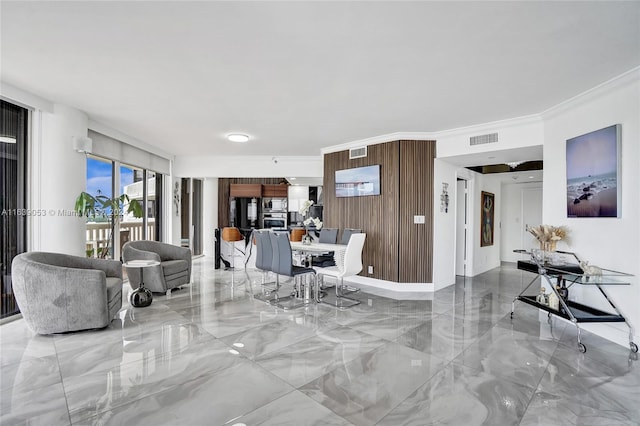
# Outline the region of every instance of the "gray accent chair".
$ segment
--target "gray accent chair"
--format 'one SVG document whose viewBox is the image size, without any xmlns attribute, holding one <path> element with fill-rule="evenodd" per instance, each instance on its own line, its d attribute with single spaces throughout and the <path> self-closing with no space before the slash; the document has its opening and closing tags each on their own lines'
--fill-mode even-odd
<svg viewBox="0 0 640 426">
<path fill-rule="evenodd" d="M 39 334 L 61 333 L 89 329 L 103 328 L 109 325 L 122 306 L 122 265 L 119 261 L 87 258 L 64 254 L 43 252 L 28 252 L 16 256 L 12 263 L 12 279 L 15 298 L 25 321 L 32 331 Z"/>
<path fill-rule="evenodd" d="M 160 242 L 143 240 L 127 242 L 123 247 L 122 256 L 124 263 L 134 260 L 155 260 L 161 263 L 157 266 L 143 268 L 143 280 L 146 288 L 155 293 L 168 293 L 172 289 L 190 282 L 192 263 L 190 249 Z M 138 289 L 140 282 L 140 268 L 126 268 L 131 288 Z"/>
</svg>

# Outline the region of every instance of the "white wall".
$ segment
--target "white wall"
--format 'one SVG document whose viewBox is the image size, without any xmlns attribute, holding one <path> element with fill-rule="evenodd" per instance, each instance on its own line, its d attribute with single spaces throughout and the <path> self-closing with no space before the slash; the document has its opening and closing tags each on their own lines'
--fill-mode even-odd
<svg viewBox="0 0 640 426">
<path fill-rule="evenodd" d="M 202 240 L 204 245 L 203 250 L 203 254 L 207 256 L 214 256 L 214 243 L 215 239 L 214 235 L 214 231 L 218 226 L 218 178 L 206 178 L 203 182 L 203 231 L 204 235 Z"/>
<path fill-rule="evenodd" d="M 609 286 L 605 289 L 636 329 L 635 343 L 640 342 L 640 289 L 637 276 L 640 272 L 640 191 L 638 187 L 640 180 L 640 70 L 587 94 L 545 114 L 544 181 L 543 187 L 544 197 L 543 218 L 545 223 L 556 225 L 566 225 L 570 228 L 571 249 L 592 263 L 610 269 L 628 272 L 636 276 L 630 279 L 632 286 Z M 614 124 L 621 124 L 622 132 L 621 180 L 622 190 L 622 218 L 567 218 L 566 205 L 566 140 Z M 624 345 L 628 344 L 626 327 L 619 324 L 596 324 L 586 327 L 601 335 Z M 574 286 L 571 290 L 574 296 L 581 296 L 586 303 L 603 307 L 603 298 L 592 288 Z"/>
<path fill-rule="evenodd" d="M 29 251 L 50 251 L 85 256 L 85 220 L 72 214 L 76 198 L 86 188 L 86 158 L 84 154 L 76 152 L 72 147 L 72 136 L 87 136 L 88 118 L 85 113 L 67 106 L 55 104 L 52 112 L 34 111 L 33 118 L 36 131 L 33 133 L 29 163 L 29 208 L 33 210 L 46 211 L 46 216 L 34 216 L 29 227 Z"/>
<path fill-rule="evenodd" d="M 473 180 L 473 189 L 470 191 L 472 195 L 469 199 L 472 209 L 471 221 L 472 225 L 469 230 L 472 238 L 470 239 L 473 249 L 473 257 L 471 261 L 471 269 L 470 276 L 475 276 L 494 268 L 500 266 L 501 216 L 500 205 L 502 201 L 500 177 L 493 175 L 485 175 L 477 174 Z M 494 194 L 494 234 L 493 245 L 480 247 L 481 200 L 481 192 L 484 191 Z"/>
<path fill-rule="evenodd" d="M 450 231 L 455 228 L 456 212 L 456 173 L 457 167 L 442 160 L 434 159 L 434 199 L 433 224 L 434 228 L 433 269 L 433 279 L 434 289 L 438 290 L 455 283 L 455 234 Z M 441 197 L 443 190 L 443 183 L 447 183 L 448 187 L 449 203 L 448 212 L 441 211 Z"/>
<path fill-rule="evenodd" d="M 522 255 L 514 253 L 513 250 L 518 249 L 531 249 L 523 244 L 523 229 L 525 225 L 523 222 L 523 198 L 528 190 L 542 189 L 542 182 L 530 182 L 525 183 L 502 184 L 502 201 L 500 206 L 502 222 L 501 223 L 501 261 L 512 262 L 522 259 Z M 541 216 L 542 205 L 539 206 Z M 531 225 L 540 225 L 538 223 Z"/>
<path fill-rule="evenodd" d="M 455 157 L 455 156 L 497 151 L 538 146 L 542 145 L 544 131 L 542 122 L 539 116 L 531 116 L 490 123 L 442 132 L 436 136 L 437 144 L 437 158 Z M 498 133 L 498 143 L 493 143 L 470 146 L 469 137 L 490 133 Z"/>
</svg>

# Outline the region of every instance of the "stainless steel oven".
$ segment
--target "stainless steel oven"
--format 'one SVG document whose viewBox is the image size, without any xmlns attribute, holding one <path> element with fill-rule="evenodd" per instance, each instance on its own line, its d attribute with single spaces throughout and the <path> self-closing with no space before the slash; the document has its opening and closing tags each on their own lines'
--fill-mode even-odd
<svg viewBox="0 0 640 426">
<path fill-rule="evenodd" d="M 287 228 L 287 213 L 281 212 L 264 212 L 262 220 L 262 228 Z"/>
</svg>

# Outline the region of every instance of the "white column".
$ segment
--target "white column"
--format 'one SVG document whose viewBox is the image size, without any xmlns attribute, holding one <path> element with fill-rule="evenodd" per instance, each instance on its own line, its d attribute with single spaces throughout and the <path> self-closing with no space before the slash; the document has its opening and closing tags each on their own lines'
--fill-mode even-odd
<svg viewBox="0 0 640 426">
<path fill-rule="evenodd" d="M 52 112 L 36 111 L 33 115 L 35 122 L 29 163 L 30 169 L 30 202 L 29 209 L 47 213 L 32 218 L 29 250 L 37 250 L 57 252 L 85 256 L 85 220 L 72 215 L 76 197 L 86 188 L 86 154 L 76 152 L 72 145 L 72 137 L 77 136 L 87 136 L 88 118 L 85 113 L 67 106 L 55 104 Z"/>
</svg>

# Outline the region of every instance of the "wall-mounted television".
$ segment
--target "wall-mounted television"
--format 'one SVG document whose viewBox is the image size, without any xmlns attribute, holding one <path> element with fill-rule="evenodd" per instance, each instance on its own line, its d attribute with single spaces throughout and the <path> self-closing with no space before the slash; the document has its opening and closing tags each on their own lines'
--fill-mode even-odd
<svg viewBox="0 0 640 426">
<path fill-rule="evenodd" d="M 369 166 L 340 170 L 335 171 L 335 191 L 336 197 L 354 197 L 363 196 L 380 195 L 380 165 Z"/>
</svg>

